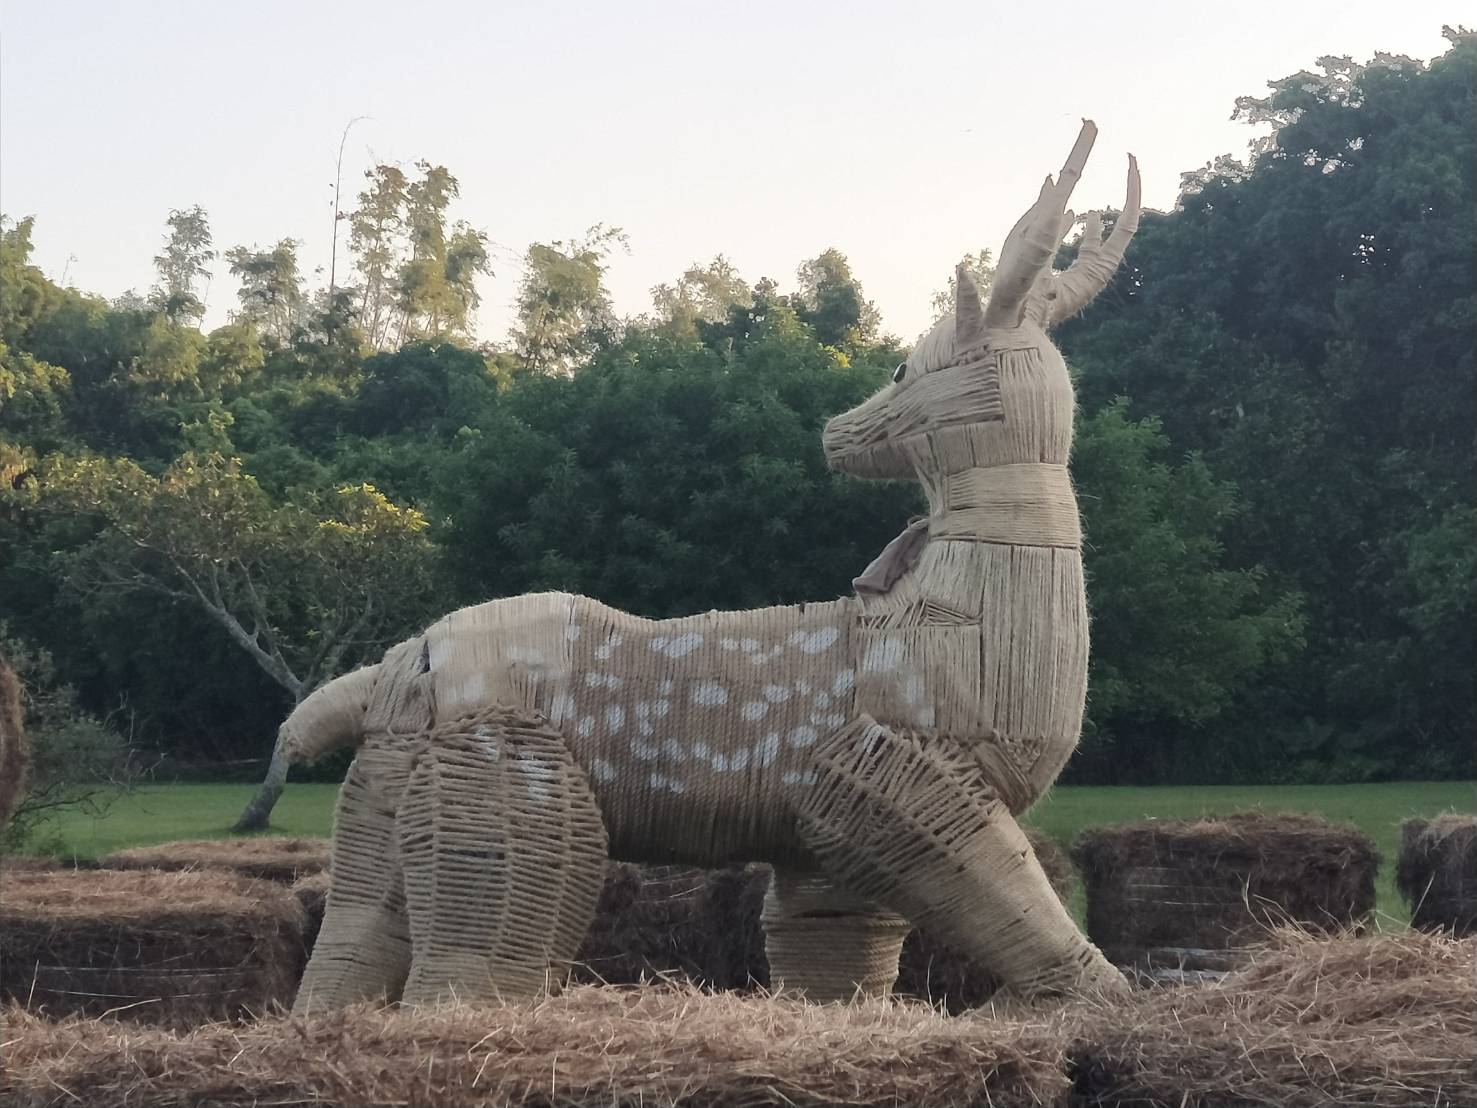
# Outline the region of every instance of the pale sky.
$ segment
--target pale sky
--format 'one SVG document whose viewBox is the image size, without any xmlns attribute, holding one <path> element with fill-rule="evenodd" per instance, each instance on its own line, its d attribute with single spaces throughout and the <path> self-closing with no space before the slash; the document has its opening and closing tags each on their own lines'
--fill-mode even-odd
<svg viewBox="0 0 1477 1108">
<path fill-rule="evenodd" d="M 1229 121 L 1234 99 L 1331 54 L 1366 59 L 1379 50 L 1430 59 L 1446 48 L 1439 29 L 1472 9 L 1451 0 L 1240 0 L 1236 3 L 955 2 L 517 3 L 495 0 L 171 2 L 163 1 L 6 0 L 0 16 L 0 206 L 9 217 L 37 216 L 35 260 L 51 278 L 107 296 L 149 288 L 169 209 L 203 205 L 220 249 L 297 237 L 306 270 L 328 265 L 335 153 L 345 122 L 358 115 L 345 152 L 346 209 L 370 164 L 428 159 L 448 166 L 463 190 L 451 214 L 490 234 L 497 276 L 483 281 L 479 336 L 504 337 L 526 244 L 576 236 L 596 221 L 627 231 L 632 251 L 613 259 L 607 281 L 621 315 L 649 309 L 649 288 L 722 251 L 750 281 L 769 275 L 789 289 L 797 264 L 832 245 L 845 252 L 888 329 L 909 341 L 930 322 L 930 300 L 963 252 L 993 247 L 1067 153 L 1083 115 L 1096 120 L 1101 136 L 1072 204 L 1079 210 L 1122 203 L 1126 150 L 1139 156 L 1147 206 L 1172 207 L 1181 173 L 1225 152 L 1243 153 L 1252 129 Z M 234 284 L 222 264 L 208 294 L 210 325 L 234 306 Z"/>
</svg>

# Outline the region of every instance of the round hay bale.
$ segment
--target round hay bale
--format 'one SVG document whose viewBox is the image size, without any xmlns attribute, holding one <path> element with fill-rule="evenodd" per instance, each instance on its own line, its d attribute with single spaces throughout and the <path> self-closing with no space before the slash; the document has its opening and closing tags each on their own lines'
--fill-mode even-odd
<svg viewBox="0 0 1477 1108">
<path fill-rule="evenodd" d="M 257 836 L 238 838 L 176 841 L 118 851 L 103 858 L 100 864 L 109 869 L 226 870 L 245 876 L 289 883 L 329 868 L 330 840 L 310 837 Z"/>
<path fill-rule="evenodd" d="M 1411 819 L 1403 822 L 1401 849 L 1396 872 L 1396 885 L 1411 908 L 1413 926 L 1427 931 L 1447 930 L 1462 938 L 1477 931 L 1477 815 L 1446 813 L 1431 820 Z"/>
<path fill-rule="evenodd" d="M 278 884 L 217 872 L 57 871 L 9 872 L 0 906 L 0 996 L 50 1017 L 112 1014 L 137 1021 L 182 1026 L 214 1019 L 238 1019 L 290 1001 L 302 963 L 304 914 L 296 899 Z"/>
<path fill-rule="evenodd" d="M 1145 821 L 1084 831 L 1071 850 L 1086 885 L 1088 935 L 1115 963 L 1152 969 L 1176 962 L 1182 969 L 1216 971 L 1227 968 L 1206 952 L 1231 950 L 1263 939 L 1271 927 L 1293 925 L 1320 934 L 1351 927 L 1371 911 L 1375 901 L 1374 878 L 1380 860 L 1371 840 L 1356 828 L 1306 814 L 1249 812 L 1192 821 Z"/>
</svg>

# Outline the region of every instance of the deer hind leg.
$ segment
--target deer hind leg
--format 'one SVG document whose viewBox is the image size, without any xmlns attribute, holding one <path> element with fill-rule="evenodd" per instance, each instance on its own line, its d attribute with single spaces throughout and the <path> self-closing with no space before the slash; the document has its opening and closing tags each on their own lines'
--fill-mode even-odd
<svg viewBox="0 0 1477 1108">
<path fill-rule="evenodd" d="M 330 886 L 323 923 L 295 999 L 293 1015 L 321 1014 L 357 1001 L 397 998 L 410 967 L 411 949 L 395 831 L 395 815 L 415 758 L 414 746 L 403 741 L 371 739 L 354 759 L 340 792 L 335 819 Z"/>
<path fill-rule="evenodd" d="M 877 904 L 843 890 L 822 874 L 776 868 L 764 901 L 762 920 L 772 988 L 803 992 L 807 999 L 819 1002 L 846 1001 L 860 997 L 888 996 L 897 978 L 901 948 L 912 924 Z"/>
<path fill-rule="evenodd" d="M 410 920 L 413 958 L 403 1000 L 418 1005 L 450 1000 L 533 997 L 564 977 L 595 914 L 607 862 L 607 838 L 601 815 L 585 775 L 572 758 L 561 735 L 541 717 L 523 710 L 496 708 L 436 730 L 410 779 L 398 820 Z"/>
<path fill-rule="evenodd" d="M 1084 936 L 1058 900 L 1021 829 L 973 757 L 940 738 L 890 730 L 865 716 L 817 749 L 819 780 L 798 806 L 799 827 L 806 846 L 841 885 L 887 905 L 988 967 L 1014 993 L 1029 996 L 1124 988 L 1124 978 Z"/>
</svg>

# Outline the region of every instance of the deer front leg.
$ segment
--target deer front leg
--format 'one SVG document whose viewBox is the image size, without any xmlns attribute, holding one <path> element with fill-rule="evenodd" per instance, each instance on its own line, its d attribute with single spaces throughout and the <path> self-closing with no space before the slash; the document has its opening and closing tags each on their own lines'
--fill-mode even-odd
<svg viewBox="0 0 1477 1108">
<path fill-rule="evenodd" d="M 415 757 L 414 745 L 399 739 L 370 739 L 355 758 L 340 791 L 335 818 L 330 885 L 323 922 L 295 999 L 292 1014 L 302 1016 L 324 1013 L 361 1000 L 397 999 L 410 965 L 411 951 L 395 831 L 396 812 Z"/>
<path fill-rule="evenodd" d="M 900 951 L 912 924 L 875 903 L 842 890 L 823 874 L 775 868 L 761 914 L 772 989 L 797 991 L 816 1002 L 847 1001 L 858 997 L 888 996 L 897 978 Z"/>
<path fill-rule="evenodd" d="M 397 823 L 414 953 L 403 1002 L 416 1005 L 452 1000 L 533 997 L 564 977 L 594 916 L 607 862 L 607 838 L 600 813 L 583 771 L 572 759 L 562 737 L 542 717 L 517 709 L 495 708 L 431 732 L 427 748 L 411 775 Z"/>
<path fill-rule="evenodd" d="M 1126 988 L 1125 979 L 1082 934 L 1055 895 L 1022 830 L 973 757 L 942 737 L 891 730 L 864 716 L 817 748 L 818 781 L 796 808 L 804 843 L 839 884 L 888 906 L 986 965 L 1015 993 L 1030 996 Z"/>
</svg>

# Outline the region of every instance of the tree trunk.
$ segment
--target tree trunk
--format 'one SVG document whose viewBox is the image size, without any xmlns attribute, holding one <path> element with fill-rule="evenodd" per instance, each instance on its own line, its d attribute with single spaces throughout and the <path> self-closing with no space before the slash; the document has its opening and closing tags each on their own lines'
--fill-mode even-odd
<svg viewBox="0 0 1477 1108">
<path fill-rule="evenodd" d="M 266 775 L 236 823 L 232 830 L 239 833 L 264 830 L 268 827 L 272 811 L 285 786 L 288 769 L 288 762 L 279 737 L 273 751 Z"/>
</svg>

